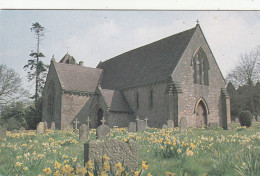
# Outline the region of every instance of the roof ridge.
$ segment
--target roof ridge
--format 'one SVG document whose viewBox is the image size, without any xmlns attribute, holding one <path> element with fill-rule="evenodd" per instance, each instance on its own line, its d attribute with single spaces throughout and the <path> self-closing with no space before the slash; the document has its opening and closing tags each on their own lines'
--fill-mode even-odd
<svg viewBox="0 0 260 176">
<path fill-rule="evenodd" d="M 127 51 L 115 56 L 104 61 L 101 61 L 96 67 L 98 68 L 99 65 L 104 63 L 108 61 L 114 60 L 115 59 L 119 57 L 117 56 L 121 56 L 128 53 L 141 48 L 145 47 L 149 45 L 152 45 L 153 44 L 169 38 L 185 33 L 190 31 L 195 29 L 197 28 L 197 24 L 195 27 L 188 29 L 184 31 L 180 32 L 174 34 L 163 38 L 152 42 L 141 46 L 139 47 L 137 47 L 133 49 Z"/>
<path fill-rule="evenodd" d="M 74 67 L 72 66 L 77 67 L 78 66 L 80 68 L 85 68 L 92 69 L 96 69 L 103 70 L 101 68 L 91 67 L 84 66 L 73 64 L 69 64 L 65 63 L 55 62 L 55 64 L 65 65 L 69 67 Z"/>
</svg>

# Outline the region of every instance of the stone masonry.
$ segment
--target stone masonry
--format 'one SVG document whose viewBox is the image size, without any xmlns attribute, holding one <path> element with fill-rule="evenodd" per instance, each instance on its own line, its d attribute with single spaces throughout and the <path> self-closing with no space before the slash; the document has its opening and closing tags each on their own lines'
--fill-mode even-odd
<svg viewBox="0 0 260 176">
<path fill-rule="evenodd" d="M 101 160 L 102 162 L 101 157 L 105 155 L 106 154 L 109 158 L 109 160 L 113 168 L 118 162 L 124 163 L 125 166 L 128 166 L 129 169 L 132 170 L 136 168 L 138 164 L 138 146 L 136 141 L 131 140 L 125 143 L 115 139 L 110 139 L 108 140 L 103 142 L 99 140 L 95 141 L 90 141 L 84 144 L 84 163 L 85 163 L 90 160 L 94 161 L 94 160 L 98 162 L 100 166 Z"/>
</svg>

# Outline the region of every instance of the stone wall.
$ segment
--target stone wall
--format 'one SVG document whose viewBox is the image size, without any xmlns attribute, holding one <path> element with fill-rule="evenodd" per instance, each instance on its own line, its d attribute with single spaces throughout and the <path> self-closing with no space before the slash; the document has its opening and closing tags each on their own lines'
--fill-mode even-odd
<svg viewBox="0 0 260 176">
<path fill-rule="evenodd" d="M 138 163 L 138 149 L 137 142 L 130 140 L 130 141 L 126 143 L 115 139 L 110 139 L 108 140 L 103 142 L 99 140 L 94 141 L 90 141 L 85 144 L 84 145 L 84 163 L 88 162 L 90 160 L 94 160 L 98 162 L 100 167 L 102 161 L 101 157 L 102 157 L 106 154 L 109 158 L 109 160 L 113 168 L 118 162 L 124 163 L 124 165 L 131 169 L 131 170 L 137 167 Z M 112 169 L 115 170 L 115 168 Z"/>
<path fill-rule="evenodd" d="M 172 75 L 173 82 L 179 82 L 181 86 L 183 93 L 178 95 L 178 120 L 179 122 L 181 117 L 186 117 L 187 119 L 188 126 L 194 126 L 196 119 L 196 112 L 195 106 L 202 97 L 204 99 L 209 110 L 207 117 L 207 122 L 210 123 L 215 122 L 219 124 L 219 120 L 222 118 L 221 105 L 221 88 L 225 88 L 225 83 L 224 79 L 212 54 L 211 51 L 203 37 L 203 35 L 198 27 L 195 33 L 185 51 L 177 66 Z M 209 64 L 210 68 L 208 72 L 209 80 L 209 86 L 197 84 L 194 84 L 194 74 L 192 62 L 194 52 L 200 47 L 203 49 L 207 57 Z"/>
<path fill-rule="evenodd" d="M 51 122 L 55 122 L 57 130 L 58 129 L 60 129 L 61 123 L 61 92 L 62 92 L 60 83 L 58 78 L 54 67 L 53 64 L 51 64 L 47 77 L 45 84 L 45 86 L 43 92 L 43 97 L 42 102 L 43 100 L 42 107 L 42 121 L 44 122 L 46 121 L 50 126 Z M 54 116 L 50 115 L 48 105 L 48 90 L 49 84 L 52 82 L 54 84 L 55 90 L 54 107 L 54 111 L 53 115 Z"/>
<path fill-rule="evenodd" d="M 75 126 L 73 122 L 74 122 L 77 117 L 79 117 L 78 114 L 82 109 L 90 98 L 89 96 L 82 95 L 78 95 L 67 93 L 63 93 L 62 95 L 62 99 L 61 116 L 61 129 L 68 129 L 76 128 L 73 126 Z M 81 123 L 85 123 L 84 122 L 80 121 Z"/>
<path fill-rule="evenodd" d="M 167 104 L 165 92 L 167 83 L 156 83 L 158 84 L 141 85 L 137 87 L 125 89 L 123 92 L 130 106 L 133 110 L 135 112 L 133 116 L 129 118 L 131 122 L 135 121 L 136 115 L 138 116 L 140 120 L 144 120 L 147 116 L 148 118 L 148 126 L 155 127 L 161 127 L 162 125 L 167 123 Z M 151 108 L 150 104 L 149 99 L 150 94 L 150 90 L 153 90 L 153 104 Z M 139 98 L 139 106 L 137 109 L 136 102 L 136 92 L 138 92 Z"/>
</svg>

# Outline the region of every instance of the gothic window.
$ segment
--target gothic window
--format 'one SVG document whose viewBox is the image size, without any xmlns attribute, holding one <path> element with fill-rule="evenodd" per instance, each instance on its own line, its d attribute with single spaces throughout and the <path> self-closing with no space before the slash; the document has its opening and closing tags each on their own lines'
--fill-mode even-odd
<svg viewBox="0 0 260 176">
<path fill-rule="evenodd" d="M 149 100 L 148 98 L 149 102 L 149 108 L 152 108 L 153 106 L 153 90 L 152 88 L 149 92 Z"/>
<path fill-rule="evenodd" d="M 208 73 L 209 67 L 207 57 L 205 53 L 202 49 L 203 48 L 199 48 L 196 52 L 193 57 L 194 73 L 194 83 L 196 84 L 207 85 L 208 87 L 209 83 L 208 78 Z"/>
<path fill-rule="evenodd" d="M 55 101 L 54 103 L 55 97 L 55 89 L 54 84 L 52 81 L 49 85 L 48 92 L 48 110 L 49 114 L 53 116 L 54 115 L 54 111 Z"/>
</svg>

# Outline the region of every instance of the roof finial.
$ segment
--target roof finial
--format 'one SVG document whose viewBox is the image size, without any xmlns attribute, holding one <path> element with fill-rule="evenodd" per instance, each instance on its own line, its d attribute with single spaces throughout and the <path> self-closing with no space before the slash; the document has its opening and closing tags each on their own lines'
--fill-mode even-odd
<svg viewBox="0 0 260 176">
<path fill-rule="evenodd" d="M 197 18 L 196 22 L 198 26 L 199 24 L 199 20 Z"/>
</svg>

